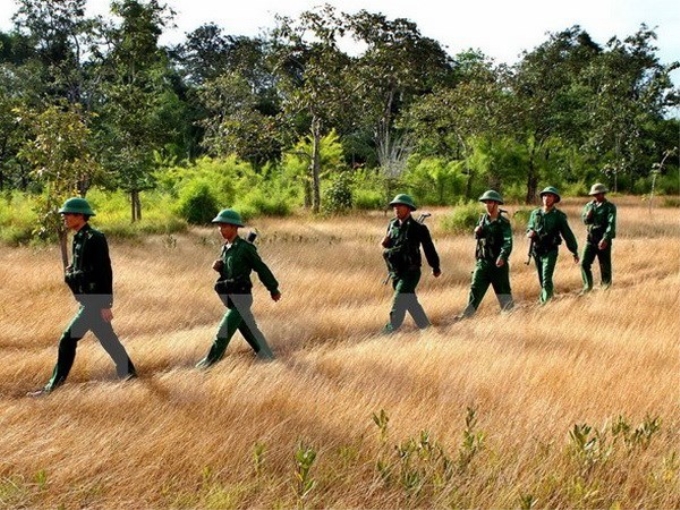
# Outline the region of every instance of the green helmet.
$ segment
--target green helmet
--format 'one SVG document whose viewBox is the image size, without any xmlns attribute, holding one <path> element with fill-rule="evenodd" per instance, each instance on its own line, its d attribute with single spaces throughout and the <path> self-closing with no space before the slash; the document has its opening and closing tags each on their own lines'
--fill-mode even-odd
<svg viewBox="0 0 680 510">
<path fill-rule="evenodd" d="M 604 194 L 608 192 L 608 191 L 605 185 L 601 183 L 595 183 L 591 188 L 589 194 L 591 196 L 599 194 Z"/>
<path fill-rule="evenodd" d="M 78 197 L 74 197 L 66 200 L 62 206 L 58 211 L 58 213 L 63 214 L 69 213 L 78 214 L 82 214 L 86 216 L 95 216 L 95 213 L 92 209 L 87 201 L 83 198 Z"/>
<path fill-rule="evenodd" d="M 398 194 L 389 204 L 390 206 L 399 205 L 405 205 L 409 207 L 413 212 L 417 209 L 414 201 L 412 197 L 406 194 Z"/>
<path fill-rule="evenodd" d="M 221 223 L 234 225 L 238 227 L 244 227 L 240 214 L 232 209 L 224 209 L 218 213 L 218 214 L 212 221 L 212 223 Z"/>
<path fill-rule="evenodd" d="M 555 202 L 556 203 L 557 203 L 561 201 L 561 197 L 558 192 L 557 188 L 556 188 L 552 186 L 548 186 L 541 191 L 540 194 L 541 197 L 546 194 L 551 194 L 555 196 L 556 197 Z"/>
<path fill-rule="evenodd" d="M 502 204 L 504 203 L 502 197 L 497 191 L 493 190 L 488 190 L 477 200 L 481 202 L 488 201 L 493 201 Z"/>
</svg>

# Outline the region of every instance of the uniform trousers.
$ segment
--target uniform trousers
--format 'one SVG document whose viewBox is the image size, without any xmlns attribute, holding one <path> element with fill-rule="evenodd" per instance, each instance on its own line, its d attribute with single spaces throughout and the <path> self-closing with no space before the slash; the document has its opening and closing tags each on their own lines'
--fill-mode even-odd
<svg viewBox="0 0 680 510">
<path fill-rule="evenodd" d="M 214 340 L 208 353 L 196 366 L 201 367 L 208 367 L 220 360 L 223 356 L 234 334 L 239 330 L 247 342 L 255 352 L 260 359 L 274 359 L 274 355 L 269 346 L 263 334 L 258 327 L 251 310 L 253 299 L 252 293 L 246 294 L 228 294 L 227 299 L 227 309 L 220 323 Z"/>
<path fill-rule="evenodd" d="M 78 340 L 83 338 L 88 331 L 92 331 L 104 349 L 113 360 L 116 366 L 117 375 L 121 378 L 136 375 L 136 370 L 125 349 L 114 331 L 111 323 L 104 320 L 101 315 L 101 306 L 97 304 L 90 304 L 85 301 L 80 307 L 78 311 L 60 338 L 58 350 L 58 358 L 50 380 L 45 387 L 45 391 L 50 391 L 63 384 L 69 374 L 75 359 Z"/>
</svg>

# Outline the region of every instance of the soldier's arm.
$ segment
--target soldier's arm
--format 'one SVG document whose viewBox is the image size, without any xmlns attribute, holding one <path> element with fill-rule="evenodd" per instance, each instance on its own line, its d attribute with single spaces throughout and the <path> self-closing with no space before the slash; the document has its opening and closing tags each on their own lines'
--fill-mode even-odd
<svg viewBox="0 0 680 510">
<path fill-rule="evenodd" d="M 501 248 L 499 257 L 507 262 L 508 259 L 512 251 L 513 243 L 513 238 L 511 225 L 508 220 L 501 220 L 503 238 L 503 242 Z"/>
<path fill-rule="evenodd" d="M 536 210 L 535 210 L 531 212 L 526 231 L 527 235 L 527 237 L 534 237 L 536 232 L 535 233 L 536 227 Z"/>
<path fill-rule="evenodd" d="M 564 239 L 569 250 L 577 259 L 578 256 L 578 244 L 573 232 L 569 226 L 566 214 L 562 213 L 560 224 L 560 233 Z"/>
<path fill-rule="evenodd" d="M 616 206 L 609 202 L 609 205 L 607 213 L 606 229 L 603 235 L 603 240 L 609 242 L 616 237 L 616 217 L 617 213 Z"/>
<path fill-rule="evenodd" d="M 87 277 L 94 285 L 93 294 L 97 294 L 98 305 L 102 308 L 111 308 L 113 301 L 113 280 L 112 269 L 107 240 L 104 235 L 100 233 L 96 233 L 87 241 L 88 259 L 85 264 L 91 268 L 91 272 Z"/>
<path fill-rule="evenodd" d="M 280 295 L 278 282 L 269 268 L 260 257 L 255 246 L 248 244 L 246 250 L 247 248 L 248 257 L 252 268 L 257 274 L 260 280 L 274 298 L 275 295 Z"/>
<path fill-rule="evenodd" d="M 427 261 L 433 270 L 433 274 L 437 274 L 441 273 L 439 257 L 437 253 L 428 228 L 424 225 L 420 225 L 420 239 L 425 255 Z"/>
</svg>

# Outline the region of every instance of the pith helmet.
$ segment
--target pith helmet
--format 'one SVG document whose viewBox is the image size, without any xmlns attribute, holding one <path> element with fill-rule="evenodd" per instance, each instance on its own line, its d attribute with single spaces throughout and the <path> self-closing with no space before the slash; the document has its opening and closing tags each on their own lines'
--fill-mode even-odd
<svg viewBox="0 0 680 510">
<path fill-rule="evenodd" d="M 556 203 L 557 203 L 561 201 L 561 197 L 558 192 L 557 188 L 556 188 L 552 186 L 548 186 L 541 191 L 540 194 L 541 197 L 546 194 L 551 194 L 555 196 L 556 197 L 555 202 Z"/>
<path fill-rule="evenodd" d="M 212 223 L 221 223 L 234 225 L 238 227 L 243 227 L 244 225 L 240 215 L 232 209 L 225 209 L 220 211 L 216 217 L 212 221 Z"/>
<path fill-rule="evenodd" d="M 604 194 L 608 192 L 608 191 L 605 185 L 601 183 L 597 183 L 593 185 L 592 186 L 589 193 L 590 197 L 591 196 L 599 194 Z"/>
<path fill-rule="evenodd" d="M 78 197 L 74 197 L 66 200 L 62 206 L 57 212 L 61 214 L 69 213 L 78 214 L 82 214 L 88 216 L 95 216 L 95 213 L 92 209 L 87 201 L 83 198 Z"/>
<path fill-rule="evenodd" d="M 409 207 L 413 212 L 417 209 L 414 201 L 412 197 L 406 194 L 398 194 L 389 204 L 390 206 L 399 205 L 405 205 Z"/>
<path fill-rule="evenodd" d="M 497 191 L 493 190 L 488 190 L 484 192 L 484 194 L 477 200 L 481 202 L 488 201 L 493 201 L 502 204 L 504 203 L 502 197 Z"/>
</svg>

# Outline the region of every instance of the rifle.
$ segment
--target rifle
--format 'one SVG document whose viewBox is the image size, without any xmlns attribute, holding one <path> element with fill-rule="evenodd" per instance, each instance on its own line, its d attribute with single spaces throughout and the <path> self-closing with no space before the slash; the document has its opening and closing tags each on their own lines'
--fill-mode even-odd
<svg viewBox="0 0 680 510">
<path fill-rule="evenodd" d="M 531 260 L 532 254 L 533 256 L 534 247 L 536 236 L 535 236 L 530 239 L 530 243 L 527 256 L 528 257 L 526 263 L 525 261 L 525 265 L 529 265 Z"/>
<path fill-rule="evenodd" d="M 417 223 L 424 224 L 425 220 L 432 215 L 430 214 L 432 213 L 427 213 L 425 212 L 420 214 L 416 220 Z M 390 278 L 391 273 L 388 266 L 387 276 L 386 274 L 386 276 L 382 283 L 383 285 L 387 284 Z"/>
</svg>

